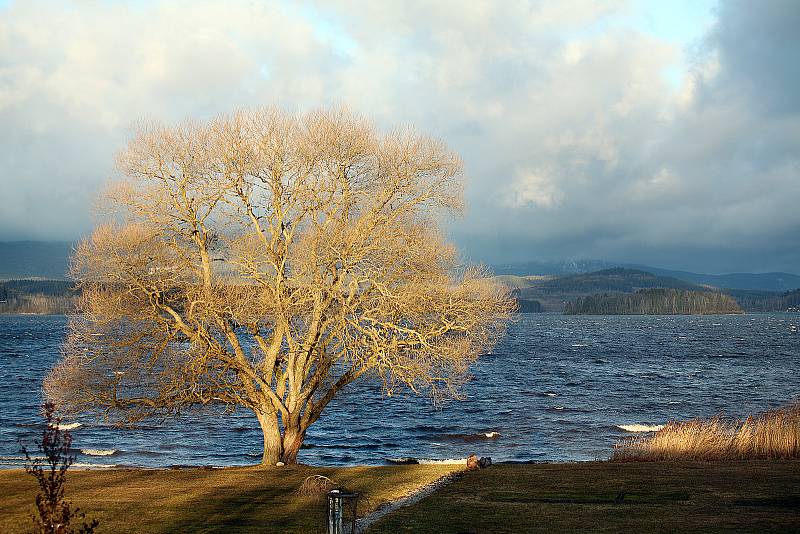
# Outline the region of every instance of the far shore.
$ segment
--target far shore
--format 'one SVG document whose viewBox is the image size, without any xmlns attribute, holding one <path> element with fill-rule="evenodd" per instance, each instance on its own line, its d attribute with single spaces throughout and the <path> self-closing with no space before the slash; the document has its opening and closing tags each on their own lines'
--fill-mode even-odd
<svg viewBox="0 0 800 534">
<path fill-rule="evenodd" d="M 486 469 L 467 471 L 457 464 L 336 467 L 307 466 L 156 469 L 124 468 L 69 470 L 66 497 L 101 524 L 99 532 L 324 532 L 324 492 L 313 496 L 299 491 L 306 477 L 324 475 L 343 488 L 361 493 L 358 512 L 361 517 L 447 477 L 430 495 L 410 505 L 396 509 L 371 525 L 368 532 L 524 532 L 585 530 L 634 531 L 788 531 L 800 529 L 800 460 L 766 461 L 668 462 L 589 462 L 517 464 L 496 464 Z M 19 532 L 29 524 L 36 487 L 32 478 L 19 469 L 4 469 L 0 471 L 0 532 Z"/>
</svg>

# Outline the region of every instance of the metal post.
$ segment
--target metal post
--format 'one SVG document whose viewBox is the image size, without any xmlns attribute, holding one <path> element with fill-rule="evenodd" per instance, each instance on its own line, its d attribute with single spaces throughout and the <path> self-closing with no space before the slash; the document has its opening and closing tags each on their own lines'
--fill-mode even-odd
<svg viewBox="0 0 800 534">
<path fill-rule="evenodd" d="M 359 493 L 346 493 L 339 489 L 333 489 L 328 494 L 328 534 L 355 534 L 356 529 L 357 509 Z M 346 530 L 344 527 L 345 504 L 348 504 L 351 521 L 351 523 Z"/>
<path fill-rule="evenodd" d="M 342 534 L 342 500 L 340 496 L 340 491 L 336 489 L 329 491 L 328 498 L 328 534 Z"/>
</svg>

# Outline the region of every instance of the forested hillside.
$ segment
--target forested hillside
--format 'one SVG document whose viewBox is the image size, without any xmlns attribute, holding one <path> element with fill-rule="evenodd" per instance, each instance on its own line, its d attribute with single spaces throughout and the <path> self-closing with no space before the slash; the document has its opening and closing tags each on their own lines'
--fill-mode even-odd
<svg viewBox="0 0 800 534">
<path fill-rule="evenodd" d="M 713 289 L 673 278 L 658 276 L 639 270 L 623 268 L 613 268 L 594 272 L 560 277 L 544 276 L 498 276 L 497 279 L 516 289 L 519 298 L 538 302 L 542 304 L 545 311 L 563 311 L 566 304 L 578 298 L 597 293 L 631 293 L 640 289 L 657 288 L 667 288 L 687 290 L 708 291 Z"/>
<path fill-rule="evenodd" d="M 719 314 L 742 313 L 742 309 L 731 296 L 723 293 L 710 291 L 691 291 L 660 288 L 662 289 L 643 289 L 630 294 L 614 293 L 597 294 L 579 298 L 573 302 L 566 305 L 565 314 L 590 314 L 594 315 L 617 314 L 635 315 L 650 314 L 657 315 L 680 314 L 686 315 L 703 314 Z"/>
<path fill-rule="evenodd" d="M 55 280 L 11 280 L 0 283 L 0 314 L 22 314 L 26 313 L 39 314 L 63 314 L 68 313 L 74 308 L 77 296 L 77 292 L 73 288 L 73 283 L 69 281 Z"/>
<path fill-rule="evenodd" d="M 671 277 L 658 276 L 651 273 L 627 268 L 612 268 L 590 273 L 567 276 L 559 278 L 544 280 L 535 286 L 539 291 L 553 293 L 585 293 L 608 292 L 631 292 L 639 289 L 650 288 L 666 288 L 692 290 L 707 290 L 707 287 L 698 285 Z"/>
</svg>

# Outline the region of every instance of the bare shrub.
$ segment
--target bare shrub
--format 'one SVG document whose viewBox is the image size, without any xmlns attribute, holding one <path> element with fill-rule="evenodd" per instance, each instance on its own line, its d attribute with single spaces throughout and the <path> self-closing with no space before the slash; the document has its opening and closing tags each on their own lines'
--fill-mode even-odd
<svg viewBox="0 0 800 534">
<path fill-rule="evenodd" d="M 298 494 L 303 496 L 321 498 L 325 496 L 329 491 L 337 487 L 337 483 L 333 480 L 323 475 L 312 475 L 305 479 L 298 489 Z"/>
<path fill-rule="evenodd" d="M 85 514 L 78 508 L 72 509 L 70 502 L 65 499 L 66 472 L 75 460 L 69 453 L 72 442 L 71 434 L 60 427 L 61 419 L 55 416 L 55 405 L 47 402 L 43 407 L 46 425 L 41 441 L 35 443 L 44 458 L 32 458 L 23 445 L 22 450 L 26 458 L 25 471 L 36 479 L 39 489 L 35 499 L 36 511 L 32 516 L 34 525 L 33 532 L 40 534 L 92 534 L 99 523 L 96 519 L 76 527 L 71 524 L 75 521 L 85 519 Z"/>
</svg>

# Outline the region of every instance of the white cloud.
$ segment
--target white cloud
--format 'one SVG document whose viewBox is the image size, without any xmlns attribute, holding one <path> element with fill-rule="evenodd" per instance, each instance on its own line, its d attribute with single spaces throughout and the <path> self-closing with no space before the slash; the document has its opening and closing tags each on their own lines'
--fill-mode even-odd
<svg viewBox="0 0 800 534">
<path fill-rule="evenodd" d="M 551 208 L 558 206 L 562 203 L 564 194 L 556 185 L 551 178 L 541 171 L 524 170 L 516 173 L 514 181 L 507 189 L 506 196 L 506 201 L 509 206 L 516 207 L 525 207 L 530 205 Z"/>
<path fill-rule="evenodd" d="M 763 8 L 748 4 L 725 4 L 718 23 L 701 45 L 681 87 L 665 74 L 683 64 L 684 53 L 677 45 L 623 24 L 609 24 L 630 11 L 627 2 L 579 0 L 291 3 L 287 1 L 59 2 L 17 1 L 0 11 L 0 186 L 6 209 L 0 211 L 0 237 L 71 238 L 90 228 L 89 197 L 112 172 L 113 155 L 123 145 L 129 124 L 145 116 L 173 122 L 189 116 L 203 118 L 241 106 L 277 103 L 295 110 L 341 102 L 374 118 L 381 125 L 411 124 L 448 142 L 464 156 L 469 177 L 469 215 L 456 226 L 460 234 L 485 238 L 500 235 L 520 244 L 518 259 L 533 256 L 631 255 L 653 245 L 723 247 L 734 241 L 754 252 L 762 242 L 790 244 L 788 229 L 800 227 L 800 217 L 790 209 L 800 201 L 797 172 L 800 132 L 796 94 L 797 10 L 791 3 L 767 2 Z M 509 246 L 491 250 L 491 244 L 471 252 L 489 261 L 511 259 Z M 741 239 L 743 220 L 749 225 L 752 243 Z"/>
</svg>

